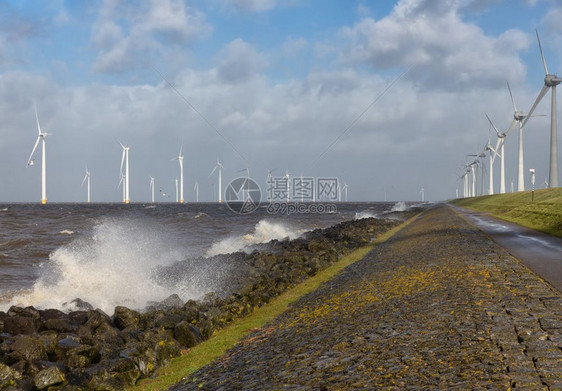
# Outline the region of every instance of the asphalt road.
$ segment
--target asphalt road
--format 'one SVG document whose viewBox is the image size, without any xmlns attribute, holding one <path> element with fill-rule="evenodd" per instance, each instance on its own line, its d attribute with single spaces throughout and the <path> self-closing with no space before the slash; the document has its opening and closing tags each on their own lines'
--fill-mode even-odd
<svg viewBox="0 0 562 391">
<path fill-rule="evenodd" d="M 557 289 L 562 292 L 562 238 L 552 236 L 520 226 L 516 224 L 494 218 L 484 213 L 452 206 L 459 214 L 475 225 L 482 231 L 488 235 L 497 243 L 503 247 L 510 253 L 538 275 Z"/>
</svg>

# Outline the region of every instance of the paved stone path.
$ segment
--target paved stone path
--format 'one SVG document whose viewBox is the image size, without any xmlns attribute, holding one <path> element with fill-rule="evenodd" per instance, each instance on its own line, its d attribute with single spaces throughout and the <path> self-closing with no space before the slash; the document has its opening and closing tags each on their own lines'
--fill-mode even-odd
<svg viewBox="0 0 562 391">
<path fill-rule="evenodd" d="M 562 390 L 562 295 L 534 274 L 485 235 L 465 221 L 447 206 L 442 205 L 429 210 L 387 242 L 377 246 L 367 257 L 348 268 L 328 284 L 297 302 L 290 311 L 241 342 L 223 357 L 172 388 L 176 390 L 271 390 L 424 389 L 491 389 Z"/>
</svg>

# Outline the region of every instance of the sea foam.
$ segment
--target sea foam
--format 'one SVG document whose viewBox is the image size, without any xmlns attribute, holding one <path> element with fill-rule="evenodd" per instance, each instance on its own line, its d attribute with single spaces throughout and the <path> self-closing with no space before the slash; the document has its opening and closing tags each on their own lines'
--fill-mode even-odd
<svg viewBox="0 0 562 391">
<path fill-rule="evenodd" d="M 176 243 L 171 243 L 163 227 L 151 227 L 133 220 L 113 219 L 106 219 L 94 228 L 92 236 L 87 238 L 77 238 L 67 245 L 60 247 L 50 254 L 49 261 L 42 264 L 40 276 L 31 291 L 14 296 L 8 305 L 32 305 L 38 308 L 57 308 L 65 310 L 74 310 L 62 304 L 80 298 L 111 314 L 115 306 L 122 305 L 137 309 L 143 309 L 148 303 L 162 300 L 173 293 L 178 293 L 185 300 L 207 292 L 194 292 L 185 287 L 171 286 L 155 278 L 154 270 L 159 266 L 166 266 L 186 257 L 189 249 L 182 248 Z"/>
<path fill-rule="evenodd" d="M 254 245 L 268 242 L 274 239 L 280 240 L 285 238 L 294 239 L 298 237 L 305 231 L 292 228 L 285 223 L 273 222 L 265 219 L 258 222 L 255 226 L 252 232 L 241 235 L 229 237 L 213 244 L 206 254 L 207 257 L 214 256 L 220 254 L 227 254 L 239 251 L 243 251 Z"/>
</svg>

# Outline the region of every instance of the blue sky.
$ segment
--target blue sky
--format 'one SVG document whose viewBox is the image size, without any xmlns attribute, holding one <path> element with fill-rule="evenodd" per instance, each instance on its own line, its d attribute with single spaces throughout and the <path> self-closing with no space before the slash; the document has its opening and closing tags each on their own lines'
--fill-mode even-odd
<svg viewBox="0 0 562 391">
<path fill-rule="evenodd" d="M 178 168 L 171 161 L 183 141 L 186 160 L 186 193 L 191 200 L 194 181 L 199 181 L 201 199 L 211 200 L 213 179 L 207 177 L 218 155 L 225 164 L 225 178 L 235 178 L 237 171 L 249 165 L 258 181 L 264 182 L 268 169 L 317 177 L 336 176 L 349 185 L 350 200 L 381 200 L 386 189 L 387 197 L 398 200 L 416 200 L 423 185 L 427 199 L 449 199 L 461 185 L 456 178 L 469 153 L 475 153 L 489 138 L 485 111 L 503 128 L 508 128 L 513 114 L 504 80 L 509 79 L 519 108 L 528 111 L 542 85 L 543 72 L 533 29 L 538 27 L 551 73 L 561 73 L 562 49 L 559 44 L 562 30 L 558 23 L 562 8 L 555 0 L 411 0 L 389 1 L 223 0 L 97 1 L 8 1 L 0 4 L 0 91 L 3 102 L 0 115 L 0 202 L 37 201 L 40 197 L 40 167 L 24 167 L 36 137 L 33 108 L 36 102 L 41 124 L 54 135 L 48 138 L 48 197 L 50 201 L 82 201 L 85 189 L 80 187 L 86 164 L 92 173 L 92 198 L 96 201 L 119 201 L 122 193 L 116 189 L 121 153 L 117 140 L 131 145 L 131 200 L 148 201 L 148 176 L 156 176 L 156 186 L 169 193 Z M 547 176 L 548 118 L 537 118 L 527 124 L 526 165 L 536 167 L 538 178 Z M 506 143 L 507 180 L 514 179 L 517 137 L 512 133 Z M 206 122 L 173 92 L 151 67 L 160 70 L 211 124 Z M 365 113 L 361 114 L 399 74 L 412 67 L 412 71 L 391 87 Z M 550 110 L 546 97 L 536 111 L 545 114 Z"/>
</svg>

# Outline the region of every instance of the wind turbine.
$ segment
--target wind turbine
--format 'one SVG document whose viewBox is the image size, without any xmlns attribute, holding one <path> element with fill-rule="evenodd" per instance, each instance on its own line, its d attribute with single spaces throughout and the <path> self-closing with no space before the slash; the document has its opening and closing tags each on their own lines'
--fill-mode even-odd
<svg viewBox="0 0 562 391">
<path fill-rule="evenodd" d="M 179 202 L 178 193 L 179 195 L 178 190 L 178 178 L 175 178 L 175 202 L 177 203 Z"/>
<path fill-rule="evenodd" d="M 544 85 L 529 112 L 527 116 L 524 120 L 521 126 L 523 127 L 527 122 L 538 104 L 551 88 L 551 126 L 550 149 L 549 182 L 549 187 L 558 187 L 558 159 L 557 154 L 558 150 L 557 139 L 557 119 L 556 115 L 557 111 L 556 104 L 556 86 L 562 82 L 562 78 L 560 78 L 556 75 L 549 73 L 542 48 L 539 37 L 538 30 L 535 30 L 545 73 Z"/>
<path fill-rule="evenodd" d="M 196 198 L 196 202 L 199 202 L 199 188 L 197 180 L 195 183 L 194 190 Z M 221 202 L 220 200 L 219 202 Z"/>
<path fill-rule="evenodd" d="M 127 145 L 120 144 L 123 150 L 122 155 L 121 166 L 120 171 L 123 175 L 123 164 L 125 164 L 125 175 L 120 179 L 124 180 L 124 203 L 126 204 L 130 203 L 129 188 L 129 146 Z"/>
<path fill-rule="evenodd" d="M 421 197 L 421 201 L 424 202 L 425 202 L 425 190 L 423 186 L 422 186 L 420 190 Z"/>
<path fill-rule="evenodd" d="M 155 178 L 151 176 L 150 177 L 150 184 L 151 198 L 151 202 L 154 203 L 155 201 L 154 193 L 155 183 Z"/>
<path fill-rule="evenodd" d="M 90 178 L 91 174 L 88 170 L 86 165 L 86 173 L 84 178 L 82 182 L 82 187 L 85 181 L 86 182 L 87 180 L 87 203 L 90 203 Z"/>
<path fill-rule="evenodd" d="M 172 160 L 177 160 L 179 161 L 180 171 L 180 197 L 179 201 L 180 203 L 184 203 L 183 191 L 184 185 L 183 187 L 184 182 L 183 165 L 183 161 L 184 157 L 182 155 L 182 150 L 183 146 L 181 146 L 180 149 L 179 155 L 175 158 Z"/>
<path fill-rule="evenodd" d="M 46 137 L 53 134 L 40 131 L 41 130 L 38 118 L 37 109 L 35 106 L 35 112 L 38 132 L 38 136 L 35 143 L 32 151 L 28 160 L 27 165 L 28 166 L 34 165 L 34 161 L 32 159 L 40 141 L 42 141 L 42 169 L 41 173 L 42 183 L 41 204 L 47 204 L 46 185 L 46 140 L 45 142 Z"/>
<path fill-rule="evenodd" d="M 511 126 L 506 132 L 500 132 L 487 114 L 485 114 L 489 122 L 496 132 L 497 136 L 496 151 L 500 150 L 499 157 L 500 155 L 500 194 L 504 194 L 506 192 L 505 187 L 505 151 L 504 149 L 505 139 L 508 133 L 512 128 Z"/>
<path fill-rule="evenodd" d="M 222 204 L 222 170 L 223 166 L 220 162 L 218 158 L 217 159 L 217 163 L 209 175 L 209 178 L 218 168 L 218 192 L 219 190 L 218 198 L 218 202 Z"/>
<path fill-rule="evenodd" d="M 349 185 L 345 184 L 344 183 L 343 190 L 345 193 L 345 202 L 348 202 L 348 186 Z"/>
<path fill-rule="evenodd" d="M 514 118 L 510 127 L 510 129 L 514 127 L 518 122 L 519 126 L 519 131 L 518 154 L 518 191 L 524 191 L 524 174 L 523 141 L 523 122 L 527 116 L 527 115 L 517 109 L 512 93 L 510 86 L 508 81 L 506 80 L 514 112 L 513 116 Z M 490 173 L 492 170 L 490 168 Z"/>
</svg>

